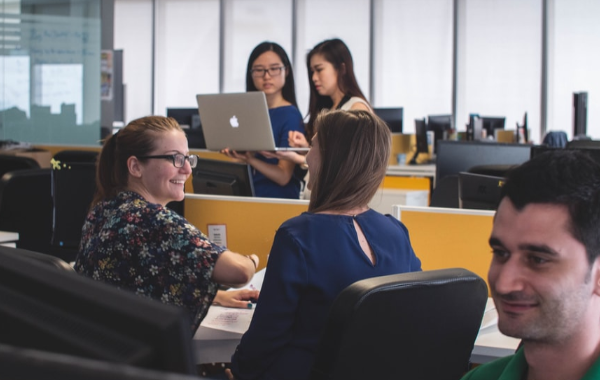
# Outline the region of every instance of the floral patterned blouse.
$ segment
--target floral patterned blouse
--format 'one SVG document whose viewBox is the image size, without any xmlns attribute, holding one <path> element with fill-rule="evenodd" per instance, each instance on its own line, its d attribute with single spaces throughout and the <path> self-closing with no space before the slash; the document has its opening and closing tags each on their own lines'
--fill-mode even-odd
<svg viewBox="0 0 600 380">
<path fill-rule="evenodd" d="M 218 285 L 211 280 L 213 270 L 220 253 L 226 249 L 214 244 L 201 232 L 178 214 L 161 205 L 148 202 L 136 192 L 121 192 L 113 199 L 98 203 L 88 215 L 84 224 L 80 246 L 75 265 L 75 270 L 82 274 L 166 303 L 182 306 L 189 311 L 192 322 L 192 332 L 196 330 L 204 317 L 217 291 Z"/>
</svg>

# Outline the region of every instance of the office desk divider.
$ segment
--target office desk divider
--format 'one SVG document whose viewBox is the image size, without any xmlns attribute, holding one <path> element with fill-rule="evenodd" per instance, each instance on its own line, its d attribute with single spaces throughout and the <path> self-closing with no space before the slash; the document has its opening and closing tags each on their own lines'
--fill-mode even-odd
<svg viewBox="0 0 600 380">
<path fill-rule="evenodd" d="M 487 274 L 492 256 L 488 241 L 492 228 L 495 211 L 422 207 L 395 205 L 391 214 L 404 223 L 409 232 L 412 246 L 417 256 L 421 261 L 423 270 L 429 270 L 459 267 L 467 269 L 477 274 L 487 281 Z"/>
<path fill-rule="evenodd" d="M 260 259 L 259 269 L 265 267 L 268 255 L 272 245 L 276 231 L 283 222 L 308 210 L 308 200 L 298 200 L 267 198 L 206 195 L 185 193 L 184 213 L 187 220 L 203 232 L 208 235 L 209 226 L 225 226 L 227 246 L 229 250 L 243 254 L 257 254 Z"/>
</svg>

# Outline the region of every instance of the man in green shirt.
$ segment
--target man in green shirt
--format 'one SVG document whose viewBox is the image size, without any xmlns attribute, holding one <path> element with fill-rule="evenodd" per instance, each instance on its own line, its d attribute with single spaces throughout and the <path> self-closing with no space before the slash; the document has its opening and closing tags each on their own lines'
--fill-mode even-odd
<svg viewBox="0 0 600 380">
<path fill-rule="evenodd" d="M 502 190 L 502 199 L 497 210 L 489 243 L 494 253 L 488 275 L 491 293 L 497 308 L 499 330 L 506 335 L 522 339 L 522 345 L 515 354 L 477 367 L 462 378 L 473 380 L 555 380 L 600 379 L 600 166 L 581 151 L 559 150 L 542 154 L 510 172 Z"/>
</svg>

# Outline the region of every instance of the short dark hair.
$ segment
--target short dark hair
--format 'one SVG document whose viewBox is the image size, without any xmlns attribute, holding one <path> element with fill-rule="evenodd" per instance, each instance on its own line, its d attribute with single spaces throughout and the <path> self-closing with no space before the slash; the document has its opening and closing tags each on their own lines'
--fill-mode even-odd
<svg viewBox="0 0 600 380">
<path fill-rule="evenodd" d="M 391 136 L 389 128 L 381 119 L 369 111 L 359 110 L 322 112 L 316 120 L 317 132 L 315 137 L 318 141 L 320 161 L 317 178 L 311 179 L 314 183 L 311 193 L 309 208 L 310 212 L 333 211 L 341 211 L 365 205 L 369 203 L 381 185 L 386 173 L 391 147 Z"/>
<path fill-rule="evenodd" d="M 546 152 L 519 166 L 508 173 L 506 181 L 502 189 L 502 198 L 508 197 L 517 210 L 522 210 L 526 205 L 534 203 L 563 205 L 567 207 L 570 217 L 570 229 L 573 237 L 586 247 L 589 262 L 592 263 L 600 253 L 600 165 L 583 152 L 575 150 L 558 149 L 553 151 Z"/>
<path fill-rule="evenodd" d="M 283 98 L 298 108 L 295 91 L 295 85 L 293 71 L 289 58 L 284 49 L 279 44 L 269 41 L 265 41 L 256 46 L 251 53 L 247 63 L 246 80 L 246 91 L 257 91 L 251 72 L 254 61 L 262 54 L 268 51 L 271 51 L 278 55 L 285 67 L 285 83 L 282 89 L 282 94 Z"/>
</svg>

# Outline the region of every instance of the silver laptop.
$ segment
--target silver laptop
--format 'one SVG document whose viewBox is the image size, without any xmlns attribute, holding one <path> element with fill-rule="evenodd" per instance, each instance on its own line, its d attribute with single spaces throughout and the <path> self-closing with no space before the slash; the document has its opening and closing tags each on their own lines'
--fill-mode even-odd
<svg viewBox="0 0 600 380">
<path fill-rule="evenodd" d="M 226 148 L 238 151 L 306 151 L 310 148 L 276 147 L 274 139 L 265 94 L 261 92 L 247 92 L 243 93 L 212 94 L 197 95 L 200 118 L 207 149 L 216 151 Z"/>
</svg>

